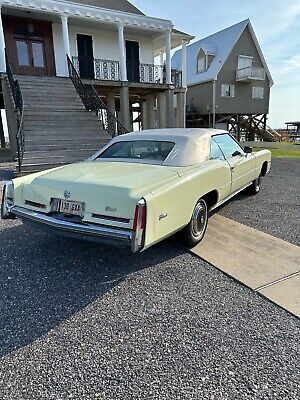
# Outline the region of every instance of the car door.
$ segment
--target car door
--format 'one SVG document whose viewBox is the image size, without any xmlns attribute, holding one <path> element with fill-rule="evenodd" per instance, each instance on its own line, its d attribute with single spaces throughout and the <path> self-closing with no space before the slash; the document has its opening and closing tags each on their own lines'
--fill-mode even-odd
<svg viewBox="0 0 300 400">
<path fill-rule="evenodd" d="M 221 170 L 218 170 L 218 175 L 222 176 L 221 180 L 219 180 L 219 184 L 217 188 L 219 193 L 219 197 L 218 200 L 219 202 L 225 199 L 230 195 L 231 185 L 231 169 L 229 164 L 225 158 L 224 155 L 221 150 L 217 143 L 215 142 L 213 136 L 211 139 L 210 150 L 210 154 L 209 159 L 212 160 L 218 160 L 218 162 L 222 165 Z"/>
<path fill-rule="evenodd" d="M 231 171 L 231 187 L 230 192 L 231 194 L 237 191 L 251 182 L 255 179 L 255 156 L 251 154 L 246 154 L 238 143 L 228 134 L 223 134 L 219 135 L 215 135 L 213 138 L 220 148 L 224 156 L 230 167 Z"/>
</svg>

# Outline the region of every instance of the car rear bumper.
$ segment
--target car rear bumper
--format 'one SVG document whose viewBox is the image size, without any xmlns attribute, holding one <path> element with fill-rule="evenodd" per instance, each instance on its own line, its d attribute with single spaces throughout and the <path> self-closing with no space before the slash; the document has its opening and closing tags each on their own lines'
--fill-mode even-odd
<svg viewBox="0 0 300 400">
<path fill-rule="evenodd" d="M 141 249 L 134 248 L 134 234 L 131 230 L 127 230 L 118 228 L 106 227 L 94 224 L 83 223 L 81 224 L 58 219 L 57 219 L 52 216 L 40 213 L 16 206 L 15 206 L 10 209 L 10 213 L 24 221 L 34 223 L 49 230 L 54 231 L 68 237 L 72 237 L 82 239 L 86 239 L 107 244 L 131 247 L 132 252 L 136 252 Z"/>
</svg>

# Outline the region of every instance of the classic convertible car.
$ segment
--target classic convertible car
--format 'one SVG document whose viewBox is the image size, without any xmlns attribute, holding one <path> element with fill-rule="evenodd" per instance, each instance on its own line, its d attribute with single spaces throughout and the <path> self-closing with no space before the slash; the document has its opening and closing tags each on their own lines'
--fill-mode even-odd
<svg viewBox="0 0 300 400">
<path fill-rule="evenodd" d="M 224 130 L 196 129 L 178 129 L 148 130 L 128 134 L 114 138 L 103 148 L 86 161 L 57 168 L 14 179 L 5 183 L 2 203 L 1 214 L 2 218 L 18 218 L 47 227 L 71 236 L 96 239 L 113 244 L 128 244 L 134 253 L 144 250 L 178 231 L 187 246 L 193 246 L 200 242 L 205 233 L 209 212 L 246 188 L 252 195 L 259 191 L 262 177 L 269 171 L 271 163 L 271 153 L 267 149 L 253 153 L 250 147 L 243 148 Z"/>
</svg>

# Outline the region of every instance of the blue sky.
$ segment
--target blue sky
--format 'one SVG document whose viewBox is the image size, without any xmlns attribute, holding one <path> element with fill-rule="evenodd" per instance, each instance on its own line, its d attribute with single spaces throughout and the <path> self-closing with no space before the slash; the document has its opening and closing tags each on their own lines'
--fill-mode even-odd
<svg viewBox="0 0 300 400">
<path fill-rule="evenodd" d="M 241 0 L 212 0 L 208 1 L 194 0 L 174 0 L 170 1 L 164 0 L 131 0 L 133 4 L 148 15 L 172 20 L 176 28 L 182 30 L 195 36 L 199 39 L 236 23 L 246 18 L 250 19 L 266 59 L 274 81 L 274 85 L 271 90 L 270 114 L 268 124 L 274 128 L 281 128 L 287 120 L 300 120 L 300 0 L 253 0 L 249 1 Z"/>
</svg>

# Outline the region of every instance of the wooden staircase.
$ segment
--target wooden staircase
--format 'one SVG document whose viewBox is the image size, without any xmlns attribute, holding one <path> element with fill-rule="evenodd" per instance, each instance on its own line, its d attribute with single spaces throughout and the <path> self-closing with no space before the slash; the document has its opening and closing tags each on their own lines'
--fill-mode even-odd
<svg viewBox="0 0 300 400">
<path fill-rule="evenodd" d="M 95 113 L 87 112 L 70 78 L 23 76 L 15 76 L 19 83 L 23 98 L 23 133 L 25 140 L 24 153 L 22 163 L 22 174 L 29 173 L 84 160 L 93 154 L 109 141 L 111 137 L 102 127 Z"/>
</svg>

